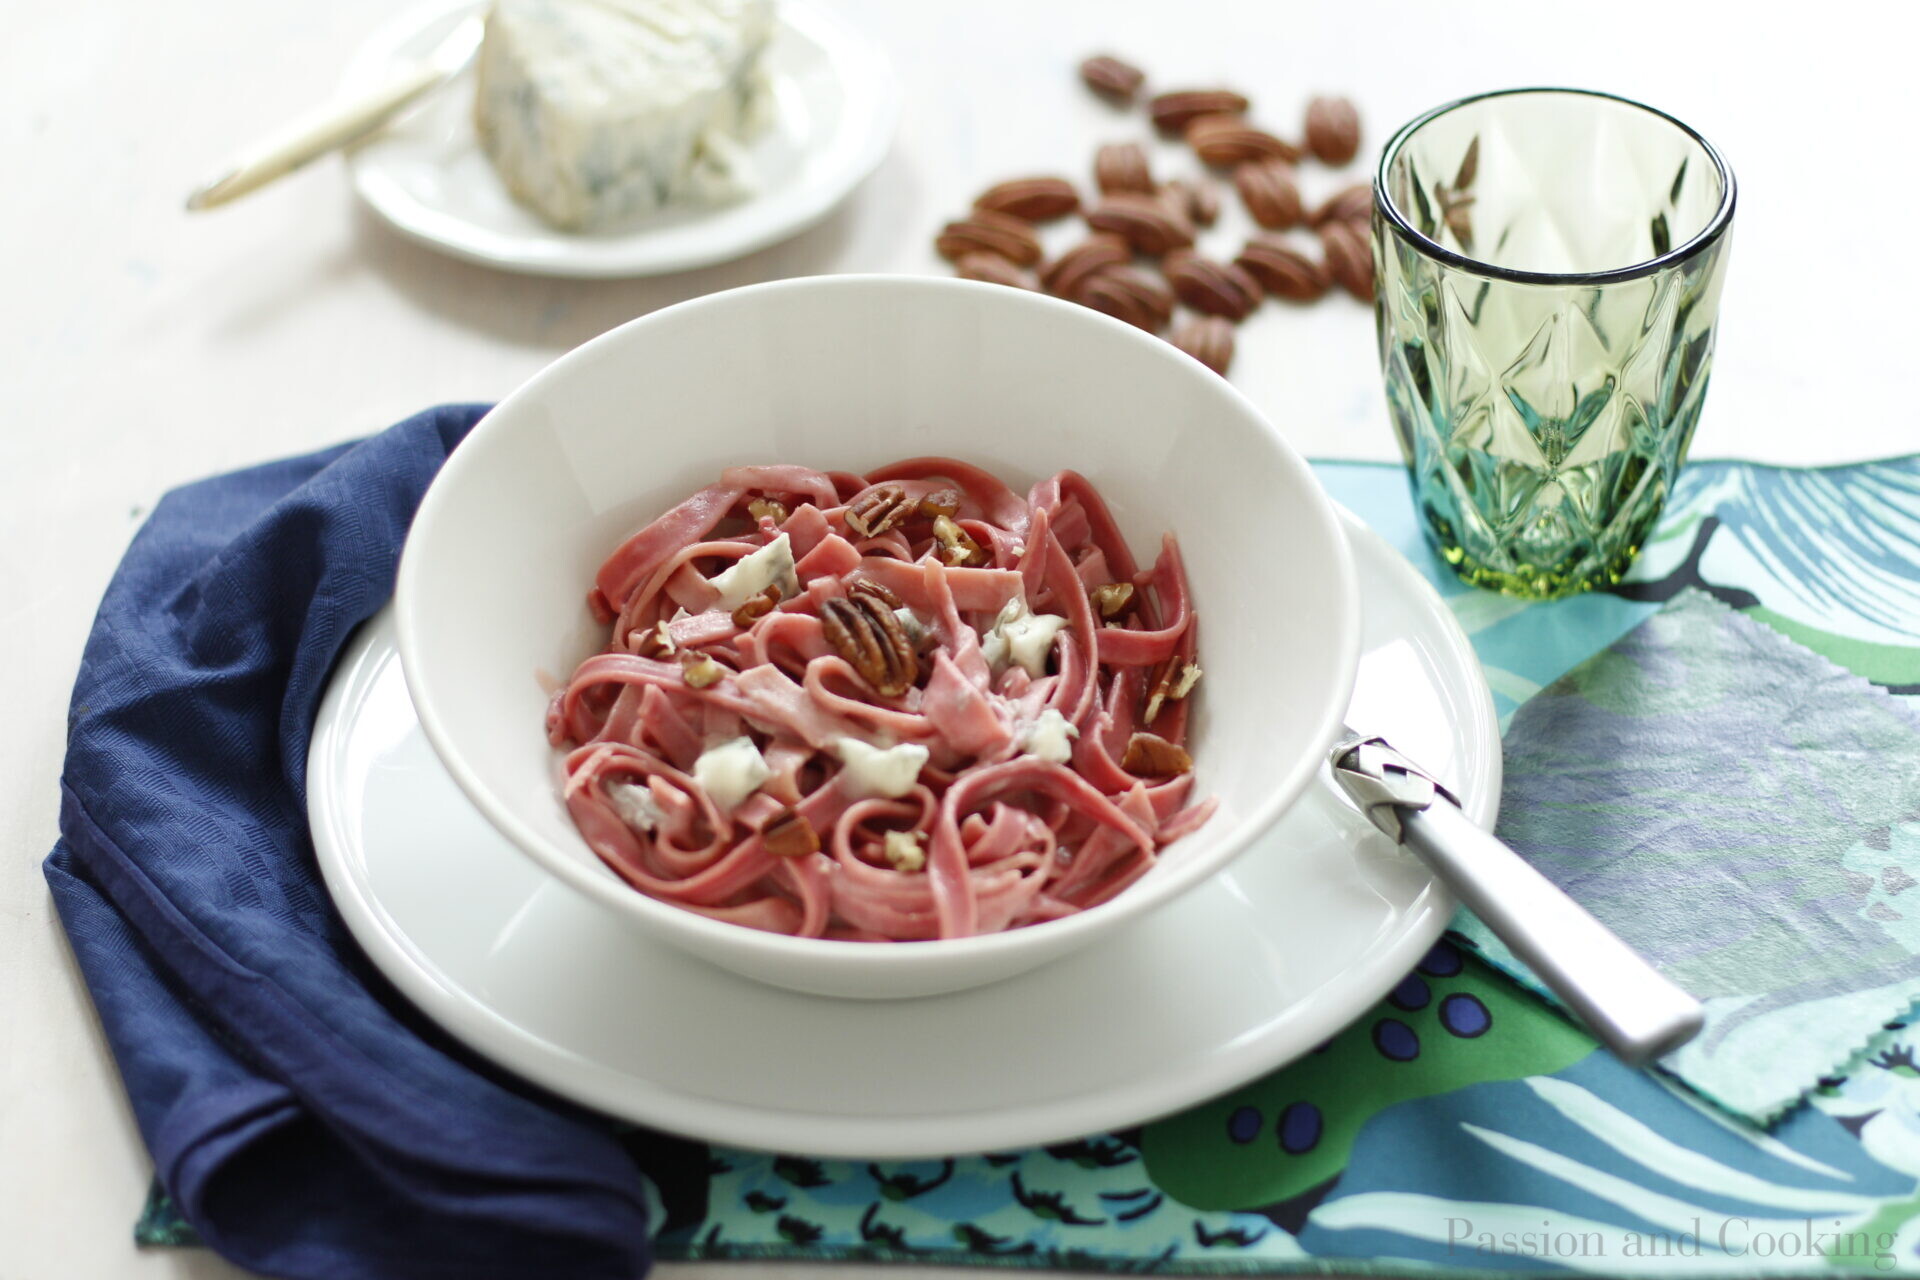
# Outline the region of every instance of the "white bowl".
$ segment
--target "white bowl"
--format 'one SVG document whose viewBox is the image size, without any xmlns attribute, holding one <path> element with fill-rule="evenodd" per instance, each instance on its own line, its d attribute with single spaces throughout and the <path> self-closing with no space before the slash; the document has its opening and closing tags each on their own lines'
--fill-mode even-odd
<svg viewBox="0 0 1920 1280">
<path fill-rule="evenodd" d="M 395 609 L 406 681 L 425 731 L 453 778 L 495 826 L 549 872 L 648 933 L 728 969 L 780 987 L 855 998 L 929 995 L 1001 980 L 1112 934 L 1218 871 L 1277 819 L 1314 776 L 1347 704 L 1358 657 L 1359 605 L 1352 562 L 1332 508 L 1304 461 L 1235 388 L 1168 344 L 1086 308 L 1002 286 L 920 277 L 834 276 L 771 283 L 710 295 L 637 319 L 565 355 L 498 405 L 454 452 L 422 501 L 400 564 Z M 542 732 L 549 687 L 607 641 L 583 602 L 599 562 L 629 533 L 736 463 L 788 462 L 855 471 L 922 454 L 948 454 L 988 467 L 1018 490 L 1064 467 L 1085 472 L 1106 497 L 1135 552 L 1150 562 L 1163 530 L 1178 535 L 1189 572 L 1203 669 L 1189 743 L 1201 792 L 1219 796 L 1220 810 L 1200 831 L 1166 848 L 1156 869 L 1108 903 L 1059 921 L 968 939 L 874 945 L 783 937 L 709 919 L 643 896 L 602 865 L 577 833 L 557 793 L 555 755 Z"/>
</svg>

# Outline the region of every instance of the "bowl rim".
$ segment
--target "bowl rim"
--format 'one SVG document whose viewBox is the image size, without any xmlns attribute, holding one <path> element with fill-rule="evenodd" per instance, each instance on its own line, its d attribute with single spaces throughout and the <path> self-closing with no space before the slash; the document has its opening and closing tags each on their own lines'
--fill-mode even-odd
<svg viewBox="0 0 1920 1280">
<path fill-rule="evenodd" d="M 1064 952 L 1078 934 L 1095 935 L 1177 898 L 1222 869 L 1273 826 L 1307 787 L 1342 727 L 1360 658 L 1360 607 L 1357 571 L 1332 501 L 1303 457 L 1240 390 L 1167 342 L 1112 317 L 1056 298 L 982 282 L 906 274 L 858 273 L 777 280 L 705 294 L 624 322 L 553 360 L 489 410 L 451 453 L 422 496 L 401 552 L 393 600 L 404 681 L 426 736 L 451 777 L 486 819 L 541 867 L 586 896 L 685 939 L 698 954 L 713 948 L 756 951 L 764 958 L 902 971 L 961 962 L 985 963 L 1030 952 Z M 1142 358 L 1175 362 L 1228 398 L 1276 453 L 1280 467 L 1300 480 L 1310 514 L 1330 549 L 1338 615 L 1322 621 L 1334 633 L 1337 668 L 1328 682 L 1308 740 L 1314 748 L 1293 759 L 1240 822 L 1164 874 L 1074 915 L 997 933 L 887 945 L 775 934 L 707 917 L 653 898 L 592 864 L 562 852 L 520 818 L 486 785 L 439 714 L 421 648 L 420 624 L 411 605 L 424 570 L 417 548 L 424 544 L 463 473 L 485 460 L 473 446 L 509 429 L 517 406 L 538 399 L 575 367 L 651 328 L 672 324 L 701 310 L 740 305 L 741 298 L 792 292 L 850 292 L 876 289 L 908 295 L 972 295 L 1005 306 L 1038 308 L 1069 324 L 1098 327 Z M 1205 827 L 1187 840 L 1208 838 Z"/>
</svg>

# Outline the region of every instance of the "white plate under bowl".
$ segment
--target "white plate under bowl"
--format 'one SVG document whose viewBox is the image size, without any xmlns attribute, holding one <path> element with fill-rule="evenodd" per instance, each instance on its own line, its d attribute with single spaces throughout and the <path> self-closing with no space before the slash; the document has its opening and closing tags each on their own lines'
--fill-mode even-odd
<svg viewBox="0 0 1920 1280">
<path fill-rule="evenodd" d="M 309 815 L 322 874 L 350 929 L 379 968 L 423 1011 L 475 1050 L 557 1093 L 615 1116 L 713 1142 L 826 1156 L 916 1158 L 1053 1142 L 1152 1119 L 1219 1094 L 1304 1054 L 1363 1012 L 1408 971 L 1445 927 L 1455 904 L 1427 872 L 1334 796 L 1330 783 L 1315 786 L 1224 873 L 1113 937 L 1048 966 L 984 988 L 917 1000 L 859 1001 L 799 995 L 730 974 L 647 937 L 537 868 L 471 806 L 429 747 L 407 696 L 389 610 L 366 624 L 343 656 L 321 707 L 309 754 Z M 1344 517 L 1365 604 L 1363 651 L 1349 722 L 1384 735 L 1447 782 L 1484 827 L 1498 811 L 1502 758 L 1491 697 L 1469 643 L 1436 593 L 1398 554 L 1349 515 Z"/>
<path fill-rule="evenodd" d="M 780 0 L 776 30 L 763 58 L 777 110 L 776 122 L 748 148 L 761 182 L 754 194 L 726 206 L 666 210 L 615 231 L 573 234 L 552 228 L 514 200 L 480 148 L 472 121 L 473 73 L 470 69 L 380 136 L 350 153 L 349 166 L 357 192 L 374 211 L 403 233 L 458 257 L 515 272 L 576 277 L 634 277 L 686 270 L 736 258 L 796 234 L 822 219 L 879 165 L 890 144 L 898 111 L 898 90 L 885 56 L 870 40 L 829 11 L 804 0 Z M 348 65 L 342 87 L 350 91 L 380 82 L 399 58 L 425 55 L 463 18 L 486 7 L 471 0 L 443 0 L 405 13 L 367 40 Z"/>
</svg>

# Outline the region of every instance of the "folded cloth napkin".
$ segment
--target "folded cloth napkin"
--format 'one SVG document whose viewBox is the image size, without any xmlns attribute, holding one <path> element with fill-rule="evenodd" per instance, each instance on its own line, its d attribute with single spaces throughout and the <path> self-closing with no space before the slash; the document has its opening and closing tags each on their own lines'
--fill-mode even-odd
<svg viewBox="0 0 1920 1280">
<path fill-rule="evenodd" d="M 388 990 L 348 939 L 319 881 L 307 831 L 304 786 L 308 735 L 329 669 L 350 631 L 388 600 L 403 535 L 428 481 L 484 408 L 447 406 L 418 415 L 363 443 L 194 483 L 167 495 L 135 538 L 107 592 L 85 650 L 72 701 L 58 841 L 45 872 L 162 1184 L 203 1240 L 242 1265 L 291 1277 L 635 1277 L 648 1267 L 648 1180 L 605 1125 L 499 1081 L 469 1062 Z"/>
<path fill-rule="evenodd" d="M 1498 831 L 1548 876 L 1707 1005 L 1706 1028 L 1661 1065 L 1722 1107 L 1767 1123 L 1854 1056 L 1887 1021 L 1906 1013 L 1920 996 L 1920 892 L 1903 896 L 1920 883 L 1920 717 L 1885 691 L 1697 590 L 1687 590 L 1627 635 L 1540 693 L 1518 711 L 1505 738 L 1506 784 Z M 1478 921 L 1463 915 L 1459 929 L 1490 960 L 1538 990 L 1538 981 Z"/>
</svg>

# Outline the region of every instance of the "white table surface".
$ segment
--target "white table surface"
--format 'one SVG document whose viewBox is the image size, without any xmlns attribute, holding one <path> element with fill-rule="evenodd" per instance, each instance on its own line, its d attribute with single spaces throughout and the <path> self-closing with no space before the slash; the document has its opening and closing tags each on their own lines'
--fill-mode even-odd
<svg viewBox="0 0 1920 1280">
<path fill-rule="evenodd" d="M 182 195 L 228 148 L 324 96 L 345 57 L 391 6 L 379 0 L 318 4 L 75 0 L 11 7 L 0 55 L 0 131 L 9 179 L 0 218 L 9 304 L 0 315 L 0 588 L 0 851 L 0 1280 L 237 1276 L 205 1251 L 135 1251 L 128 1231 L 151 1172 L 37 865 L 53 841 L 67 693 L 95 603 L 128 537 L 164 488 L 200 475 L 366 433 L 434 401 L 496 399 L 564 350 L 636 314 L 719 288 L 800 273 L 937 270 L 929 234 L 991 180 L 1021 172 L 1082 172 L 1095 142 L 1146 132 L 1091 102 L 1072 79 L 1073 62 L 1097 46 L 1135 55 L 1163 82 L 1233 83 L 1289 134 L 1310 91 L 1346 91 L 1360 101 L 1371 144 L 1424 106 L 1482 88 L 1546 82 L 1606 88 L 1668 108 L 1716 141 L 1740 176 L 1740 200 L 1716 373 L 1695 452 L 1809 465 L 1920 450 L 1912 332 L 1920 262 L 1911 240 L 1920 184 L 1912 154 L 1914 7 L 1824 4 L 1783 25 L 1759 9 L 1658 0 L 1607 5 L 1605 20 L 1537 0 L 1416 6 L 1377 0 L 1312 5 L 1223 0 L 971 0 L 834 0 L 890 49 L 906 93 L 899 140 L 883 168 L 838 215 L 792 242 L 726 266 L 664 280 L 600 283 L 514 278 L 444 259 L 391 233 L 352 203 L 339 162 L 328 161 L 232 208 L 199 217 L 181 212 Z M 1269 307 L 1243 330 L 1236 380 L 1309 455 L 1390 459 L 1367 310 L 1340 298 L 1303 312 Z M 725 1267 L 766 1278 L 798 1267 Z M 854 1268 L 804 1269 L 815 1280 Z"/>
</svg>

